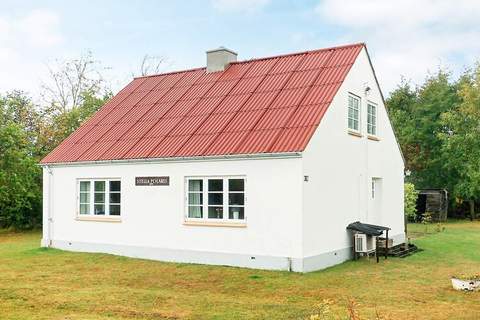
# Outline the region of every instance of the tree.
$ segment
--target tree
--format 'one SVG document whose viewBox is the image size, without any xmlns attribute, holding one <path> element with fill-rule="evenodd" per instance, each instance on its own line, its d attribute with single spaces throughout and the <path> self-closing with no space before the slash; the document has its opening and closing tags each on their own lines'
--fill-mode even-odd
<svg viewBox="0 0 480 320">
<path fill-rule="evenodd" d="M 61 65 L 51 72 L 53 87 L 43 86 L 43 97 L 48 99 L 47 105 L 41 106 L 34 104 L 25 92 L 15 91 L 0 96 L 0 227 L 30 228 L 41 224 L 41 202 L 42 198 L 41 189 L 41 170 L 37 162 L 48 153 L 92 115 L 96 111 L 111 97 L 111 93 L 106 89 L 99 71 L 95 69 L 97 65 L 90 55 L 79 60 L 68 61 Z"/>
<path fill-rule="evenodd" d="M 39 111 L 39 107 L 33 104 L 30 98 L 24 91 L 13 91 L 8 93 L 4 96 L 0 96 L 0 124 L 5 125 L 10 122 L 16 123 L 17 124 L 26 131 L 28 137 L 32 143 L 35 143 L 37 137 L 41 126 L 42 117 Z"/>
<path fill-rule="evenodd" d="M 39 138 L 38 148 L 41 155 L 45 155 L 52 150 L 75 130 L 104 104 L 112 95 L 105 82 L 101 72 L 102 68 L 100 63 L 94 59 L 92 53 L 88 51 L 87 55 L 83 55 L 78 59 L 63 61 L 57 61 L 54 66 L 48 66 L 50 77 L 49 85 L 42 85 L 42 96 L 47 104 L 42 110 L 43 124 Z"/>
<path fill-rule="evenodd" d="M 467 71 L 459 81 L 458 95 L 461 101 L 456 108 L 444 113 L 441 118 L 441 123 L 447 130 L 439 134 L 439 138 L 443 143 L 443 158 L 444 168 L 449 171 L 455 173 L 458 178 L 452 181 L 453 186 L 452 189 L 454 195 L 459 201 L 468 200 L 470 207 L 470 217 L 473 221 L 475 217 L 475 200 L 480 199 L 480 64 L 472 71 Z"/>
<path fill-rule="evenodd" d="M 410 179 L 418 188 L 451 188 L 451 171 L 444 170 L 442 152 L 442 142 L 438 135 L 449 130 L 440 120 L 443 113 L 453 110 L 459 101 L 457 93 L 457 84 L 450 81 L 450 73 L 440 70 L 435 74 L 428 77 L 423 85 L 413 89 L 408 82 L 402 81 L 401 85 L 393 92 L 387 102 L 387 106 L 389 110 L 394 128 L 406 160 L 406 168 L 412 172 Z"/>
<path fill-rule="evenodd" d="M 41 170 L 37 165 L 37 161 L 32 157 L 33 147 L 22 127 L 17 124 L 10 121 L 6 121 L 0 127 L 0 227 L 30 228 L 39 225 L 41 220 Z"/>
<path fill-rule="evenodd" d="M 140 67 L 140 76 L 144 76 L 156 74 L 160 73 L 164 68 L 168 61 L 165 57 L 159 56 L 151 56 L 147 54 L 143 57 Z"/>
<path fill-rule="evenodd" d="M 50 77 L 49 82 L 42 84 L 42 96 L 44 100 L 52 109 L 64 112 L 82 104 L 84 97 L 84 93 L 87 92 L 104 95 L 107 91 L 105 82 L 101 73 L 101 65 L 98 61 L 94 60 L 91 52 L 87 52 L 78 59 L 64 61 L 56 60 L 54 64 L 47 65 Z"/>
<path fill-rule="evenodd" d="M 72 133 L 84 122 L 88 119 L 102 106 L 112 97 L 111 93 L 107 93 L 102 96 L 98 96 L 94 91 L 86 91 L 81 93 L 81 104 L 69 110 L 63 111 L 65 112 L 56 113 L 51 116 L 49 130 L 48 132 L 44 132 L 44 138 L 48 138 L 48 143 L 49 147 L 44 151 L 49 152 Z"/>
<path fill-rule="evenodd" d="M 416 209 L 416 204 L 418 196 L 418 192 L 415 188 L 414 184 L 410 183 L 405 183 L 404 188 L 404 212 L 406 216 L 409 221 L 414 221 L 416 217 L 417 210 Z"/>
</svg>

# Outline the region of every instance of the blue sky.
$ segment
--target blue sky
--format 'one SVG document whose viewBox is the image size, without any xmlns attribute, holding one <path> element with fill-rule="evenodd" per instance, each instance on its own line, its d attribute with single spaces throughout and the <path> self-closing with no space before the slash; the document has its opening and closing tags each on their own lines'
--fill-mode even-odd
<svg viewBox="0 0 480 320">
<path fill-rule="evenodd" d="M 237 51 L 240 60 L 319 48 L 355 42 L 367 42 L 383 90 L 387 93 L 394 88 L 402 76 L 416 83 L 420 82 L 429 70 L 434 71 L 440 66 L 447 66 L 456 75 L 467 65 L 472 65 L 480 56 L 480 1 L 458 0 L 389 1 L 385 0 L 316 0 L 296 1 L 276 0 L 132 1 L 4 1 L 0 2 L 0 92 L 17 88 L 38 95 L 41 83 L 47 81 L 46 65 L 57 59 L 72 59 L 90 50 L 106 69 L 102 70 L 115 91 L 130 80 L 133 73 L 137 73 L 144 54 L 165 57 L 170 62 L 163 67 L 165 71 L 205 66 L 205 51 L 222 45 Z"/>
</svg>

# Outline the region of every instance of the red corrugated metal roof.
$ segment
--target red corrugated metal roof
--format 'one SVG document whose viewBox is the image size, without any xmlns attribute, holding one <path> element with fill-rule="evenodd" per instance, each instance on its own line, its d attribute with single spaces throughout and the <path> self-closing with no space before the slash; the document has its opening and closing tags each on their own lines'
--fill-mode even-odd
<svg viewBox="0 0 480 320">
<path fill-rule="evenodd" d="M 91 118 L 41 161 L 44 163 L 172 157 L 180 157 L 260 153 L 297 152 L 304 150 L 339 88 L 364 45 L 355 44 L 345 46 L 233 63 L 223 72 L 206 73 L 205 68 L 201 68 L 152 76 L 136 78 L 107 103 Z"/>
</svg>

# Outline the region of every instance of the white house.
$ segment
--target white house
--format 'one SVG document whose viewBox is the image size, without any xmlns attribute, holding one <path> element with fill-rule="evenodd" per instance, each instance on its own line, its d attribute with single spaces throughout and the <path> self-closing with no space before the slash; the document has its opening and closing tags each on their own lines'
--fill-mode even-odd
<svg viewBox="0 0 480 320">
<path fill-rule="evenodd" d="M 404 164 L 365 45 L 354 44 L 345 46 L 237 62 L 236 53 L 224 48 L 207 52 L 207 67 L 190 70 L 136 78 L 122 90 L 42 161 L 44 185 L 44 212 L 42 245 L 72 251 L 99 252 L 166 261 L 223 265 L 306 272 L 337 264 L 351 257 L 352 239 L 345 226 L 356 221 L 388 226 L 395 244 L 404 242 L 403 187 Z"/>
</svg>

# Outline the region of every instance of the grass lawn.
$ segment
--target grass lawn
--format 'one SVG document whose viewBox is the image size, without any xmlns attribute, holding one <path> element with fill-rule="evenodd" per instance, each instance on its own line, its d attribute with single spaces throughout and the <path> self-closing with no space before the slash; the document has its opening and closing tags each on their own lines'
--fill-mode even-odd
<svg viewBox="0 0 480 320">
<path fill-rule="evenodd" d="M 433 224 L 425 235 L 423 225 L 409 225 L 413 242 L 425 250 L 405 259 L 390 258 L 377 264 L 372 260 L 351 261 L 323 271 L 305 274 L 263 271 L 236 268 L 166 263 L 126 258 L 102 254 L 75 253 L 39 248 L 40 232 L 16 233 L 0 231 L 0 319 L 249 319 L 304 319 L 313 313 L 317 304 L 327 299 L 331 313 L 346 319 L 347 306 L 353 300 L 362 319 L 375 319 L 376 312 L 384 319 L 480 319 L 480 292 L 474 293 L 457 292 L 451 288 L 450 275 L 466 272 L 480 273 L 480 222 L 455 222 L 446 224 L 444 232 L 436 232 Z"/>
</svg>

